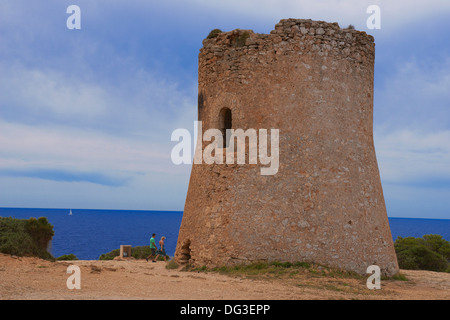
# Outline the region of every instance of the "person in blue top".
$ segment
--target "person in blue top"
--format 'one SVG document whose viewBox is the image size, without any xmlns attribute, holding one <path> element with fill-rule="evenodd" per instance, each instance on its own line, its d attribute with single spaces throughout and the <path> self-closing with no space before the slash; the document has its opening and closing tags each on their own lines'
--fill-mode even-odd
<svg viewBox="0 0 450 320">
<path fill-rule="evenodd" d="M 156 247 L 155 236 L 157 235 L 153 233 L 151 238 L 150 241 L 150 249 L 151 253 L 146 259 L 148 263 L 149 258 L 152 257 L 152 262 L 156 262 L 155 258 L 156 252 Z"/>
</svg>

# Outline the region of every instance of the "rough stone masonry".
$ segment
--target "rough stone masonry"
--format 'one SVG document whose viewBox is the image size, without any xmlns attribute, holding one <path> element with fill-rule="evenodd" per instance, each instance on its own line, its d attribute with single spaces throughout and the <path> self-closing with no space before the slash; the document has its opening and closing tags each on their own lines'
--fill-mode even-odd
<svg viewBox="0 0 450 320">
<path fill-rule="evenodd" d="M 308 261 L 365 274 L 369 265 L 378 265 L 386 276 L 398 273 L 398 265 L 388 221 L 373 140 L 373 96 L 375 45 L 373 37 L 357 30 L 340 28 L 337 23 L 295 19 L 286 19 L 279 22 L 269 34 L 258 34 L 250 30 L 237 30 L 219 33 L 204 40 L 199 56 L 198 119 L 202 121 L 203 131 L 211 128 L 224 129 L 279 129 L 279 171 L 274 175 L 260 175 L 260 164 L 193 164 L 175 256 L 175 261 L 200 266 L 214 266 L 244 264 L 256 261 Z"/>
</svg>

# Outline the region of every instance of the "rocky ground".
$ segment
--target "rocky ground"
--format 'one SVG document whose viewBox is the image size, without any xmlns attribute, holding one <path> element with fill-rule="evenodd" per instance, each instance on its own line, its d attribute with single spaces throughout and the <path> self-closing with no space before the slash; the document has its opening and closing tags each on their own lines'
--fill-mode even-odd
<svg viewBox="0 0 450 320">
<path fill-rule="evenodd" d="M 165 268 L 166 262 L 151 263 L 144 260 L 110 261 L 80 261 L 52 262 L 30 257 L 16 257 L 0 254 L 0 300 L 7 300 L 71 300 L 95 300 L 99 299 L 130 300 L 141 299 L 184 300 L 294 300 L 317 299 L 386 299 L 401 300 L 412 299 L 425 300 L 429 299 L 450 300 L 450 274 L 425 271 L 416 271 L 402 270 L 401 274 L 406 276 L 407 281 L 397 280 L 381 280 L 381 290 L 368 290 L 364 278 L 317 275 L 306 270 L 297 274 L 284 276 L 248 275 L 233 276 L 220 274 L 216 272 L 203 272 L 183 271 L 179 268 L 170 270 Z M 68 290 L 66 282 L 69 276 L 66 269 L 73 264 L 79 266 L 81 273 L 81 289 Z"/>
</svg>

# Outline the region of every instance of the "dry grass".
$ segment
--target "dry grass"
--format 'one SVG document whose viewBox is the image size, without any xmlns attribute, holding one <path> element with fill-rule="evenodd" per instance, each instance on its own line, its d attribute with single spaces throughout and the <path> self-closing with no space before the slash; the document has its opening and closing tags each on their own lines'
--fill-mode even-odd
<svg viewBox="0 0 450 320">
<path fill-rule="evenodd" d="M 345 294 L 354 296 L 367 297 L 381 295 L 385 293 L 378 290 L 368 290 L 366 282 L 369 275 L 363 276 L 353 272 L 330 268 L 326 266 L 302 262 L 292 263 L 284 263 L 276 262 L 270 263 L 260 262 L 256 262 L 248 265 L 241 265 L 230 267 L 223 266 L 218 268 L 196 267 L 184 266 L 184 271 L 212 273 L 218 273 L 232 277 L 248 280 L 254 280 L 275 281 L 290 286 L 313 290 L 320 290 Z M 393 277 L 382 277 L 384 283 L 396 281 L 409 281 L 403 274 L 399 274 Z"/>
</svg>

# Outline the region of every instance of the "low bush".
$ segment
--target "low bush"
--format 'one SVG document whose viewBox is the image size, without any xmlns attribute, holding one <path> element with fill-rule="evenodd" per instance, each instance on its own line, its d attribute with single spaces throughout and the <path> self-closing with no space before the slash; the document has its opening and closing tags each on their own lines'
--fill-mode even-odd
<svg viewBox="0 0 450 320">
<path fill-rule="evenodd" d="M 115 249 L 107 253 L 103 254 L 100 255 L 99 260 L 112 260 L 116 257 L 120 255 L 120 249 Z"/>
<path fill-rule="evenodd" d="M 450 256 L 450 242 L 444 239 L 439 235 L 425 235 L 421 238 L 407 237 L 406 238 L 398 237 L 394 244 L 400 269 L 419 270 L 425 270 L 443 272 L 450 272 L 450 266 L 449 262 Z"/>
<path fill-rule="evenodd" d="M 151 253 L 149 246 L 137 246 L 131 248 L 131 256 L 135 258 L 136 259 L 144 259 L 148 257 Z M 103 254 L 99 257 L 99 260 L 112 260 L 120 255 L 120 249 L 115 249 L 107 253 Z M 163 261 L 165 257 L 161 256 L 157 259 L 160 261 Z M 168 255 L 166 255 L 166 259 L 170 259 Z"/>
<path fill-rule="evenodd" d="M 245 31 L 244 32 L 240 34 L 238 38 L 236 39 L 235 46 L 237 47 L 241 47 L 245 46 L 246 41 L 250 36 L 249 32 Z"/>
<path fill-rule="evenodd" d="M 10 217 L 0 217 L 0 252 L 18 256 L 33 256 L 49 260 L 53 260 L 53 257 L 47 250 L 48 245 L 54 234 L 53 227 L 45 217 L 25 219 L 17 219 Z"/>
<path fill-rule="evenodd" d="M 217 37 L 221 32 L 222 34 L 222 30 L 218 29 L 214 29 L 208 34 L 207 39 L 211 39 Z"/>
<path fill-rule="evenodd" d="M 74 254 L 70 254 L 68 255 L 63 255 L 57 258 L 56 259 L 56 260 L 61 261 L 68 261 L 79 260 Z"/>
</svg>

